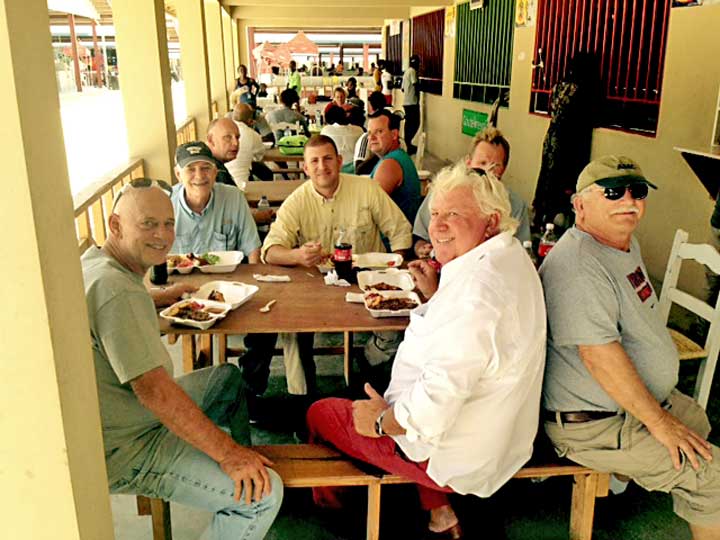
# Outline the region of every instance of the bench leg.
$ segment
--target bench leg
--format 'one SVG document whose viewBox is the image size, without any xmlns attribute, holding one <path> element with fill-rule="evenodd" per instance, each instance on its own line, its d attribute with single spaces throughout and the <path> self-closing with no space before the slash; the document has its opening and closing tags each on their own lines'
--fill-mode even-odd
<svg viewBox="0 0 720 540">
<path fill-rule="evenodd" d="M 150 503 L 152 515 L 153 540 L 172 540 L 170 509 L 169 503 L 161 499 L 150 499 Z"/>
<path fill-rule="evenodd" d="M 574 482 L 572 496 L 570 522 L 570 540 L 591 540 L 593 524 L 595 500 L 598 490 L 598 473 L 591 474 L 578 474 L 574 476 Z"/>
<path fill-rule="evenodd" d="M 344 334 L 344 375 L 346 386 L 350 386 L 350 381 L 352 369 L 353 347 L 353 332 L 349 332 L 345 331 Z"/>
<path fill-rule="evenodd" d="M 188 334 L 183 334 L 182 337 L 183 359 L 183 372 L 187 374 L 193 372 L 193 365 L 196 354 L 195 338 L 194 335 Z"/>
<path fill-rule="evenodd" d="M 151 508 L 150 499 L 141 495 L 137 495 L 136 500 L 137 510 L 138 516 L 142 516 L 151 515 Z"/>
<path fill-rule="evenodd" d="M 366 540 L 379 540 L 380 518 L 381 485 L 379 481 L 368 485 L 367 531 Z"/>
</svg>

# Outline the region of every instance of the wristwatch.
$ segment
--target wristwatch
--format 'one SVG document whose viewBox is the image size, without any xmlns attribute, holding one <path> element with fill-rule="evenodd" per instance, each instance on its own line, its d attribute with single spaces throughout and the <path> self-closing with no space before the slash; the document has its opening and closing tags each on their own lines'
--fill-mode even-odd
<svg viewBox="0 0 720 540">
<path fill-rule="evenodd" d="M 384 409 L 378 416 L 375 421 L 375 422 L 374 426 L 376 435 L 379 437 L 385 436 L 386 434 L 383 429 L 382 424 L 382 423 L 384 416 L 388 409 Z"/>
</svg>

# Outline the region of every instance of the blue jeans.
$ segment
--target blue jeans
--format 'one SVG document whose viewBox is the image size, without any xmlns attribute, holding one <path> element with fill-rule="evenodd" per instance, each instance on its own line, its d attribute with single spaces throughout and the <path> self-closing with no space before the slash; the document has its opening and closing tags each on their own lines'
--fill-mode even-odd
<svg viewBox="0 0 720 540">
<path fill-rule="evenodd" d="M 210 457 L 180 439 L 165 428 L 160 428 L 158 435 L 142 454 L 138 456 L 124 478 L 110 487 L 112 493 L 136 494 L 163 499 L 212 512 L 214 516 L 211 527 L 211 539 L 216 540 L 260 540 L 265 536 L 279 511 L 283 496 L 283 482 L 274 470 L 268 470 L 273 491 L 261 500 L 247 505 L 244 501 L 244 493 L 239 502 L 234 500 L 234 483 Z M 249 433 L 244 385 L 239 370 L 234 365 L 227 364 L 197 371 L 177 379 L 178 383 L 215 423 L 229 427 L 233 438 L 240 444 L 249 445 Z"/>
</svg>

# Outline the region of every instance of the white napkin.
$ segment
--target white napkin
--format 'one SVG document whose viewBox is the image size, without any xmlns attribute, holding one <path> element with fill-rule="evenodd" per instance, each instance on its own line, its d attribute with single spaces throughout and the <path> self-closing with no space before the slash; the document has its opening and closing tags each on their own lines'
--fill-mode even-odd
<svg viewBox="0 0 720 540">
<path fill-rule="evenodd" d="M 331 285 L 343 287 L 351 287 L 350 283 L 343 279 L 339 279 L 336 271 L 331 269 L 324 277 L 324 281 L 326 285 Z"/>
<path fill-rule="evenodd" d="M 364 303 L 364 294 L 362 293 L 355 293 L 347 292 L 345 298 L 346 302 L 353 303 Z"/>
<path fill-rule="evenodd" d="M 290 282 L 291 278 L 287 275 L 280 275 L 258 274 L 253 274 L 253 278 L 258 281 L 265 282 Z"/>
</svg>

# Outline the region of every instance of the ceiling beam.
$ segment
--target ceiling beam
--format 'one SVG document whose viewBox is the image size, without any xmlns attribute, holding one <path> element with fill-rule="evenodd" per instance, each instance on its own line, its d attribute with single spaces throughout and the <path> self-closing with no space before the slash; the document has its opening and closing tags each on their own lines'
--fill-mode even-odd
<svg viewBox="0 0 720 540">
<path fill-rule="evenodd" d="M 385 8 L 389 6 L 402 8 L 436 6 L 439 8 L 446 6 L 453 5 L 453 0 L 349 0 L 344 2 L 336 0 L 306 0 L 302 2 L 302 8 L 307 14 L 307 8 L 313 8 L 317 7 L 326 8 L 342 8 L 344 12 L 349 14 L 356 8 L 360 8 L 366 11 L 370 8 Z M 298 5 L 297 1 L 289 0 L 222 0 L 221 3 L 225 6 L 256 6 L 269 8 L 286 7 L 295 7 Z"/>
<path fill-rule="evenodd" d="M 337 19 L 304 17 L 300 19 L 291 17 L 283 18 L 275 18 L 260 17 L 256 18 L 248 19 L 241 18 L 240 22 L 246 25 L 262 29 L 274 29 L 280 27 L 287 27 L 302 28 L 313 27 L 319 29 L 349 29 L 361 28 L 364 30 L 370 27 L 380 28 L 385 24 L 383 19 L 373 18 Z"/>
<path fill-rule="evenodd" d="M 405 19 L 410 17 L 410 11 L 408 7 L 387 6 L 370 10 L 366 8 L 333 7 L 309 8 L 304 5 L 300 7 L 296 5 L 281 8 L 264 6 L 246 6 L 234 7 L 231 14 L 233 18 L 244 19 L 251 19 L 264 18 L 268 19 L 279 18 L 291 18 L 304 19 L 313 18 L 334 19 L 338 21 L 346 20 L 351 21 L 358 18 L 371 18 L 381 21 L 385 19 Z"/>
</svg>

